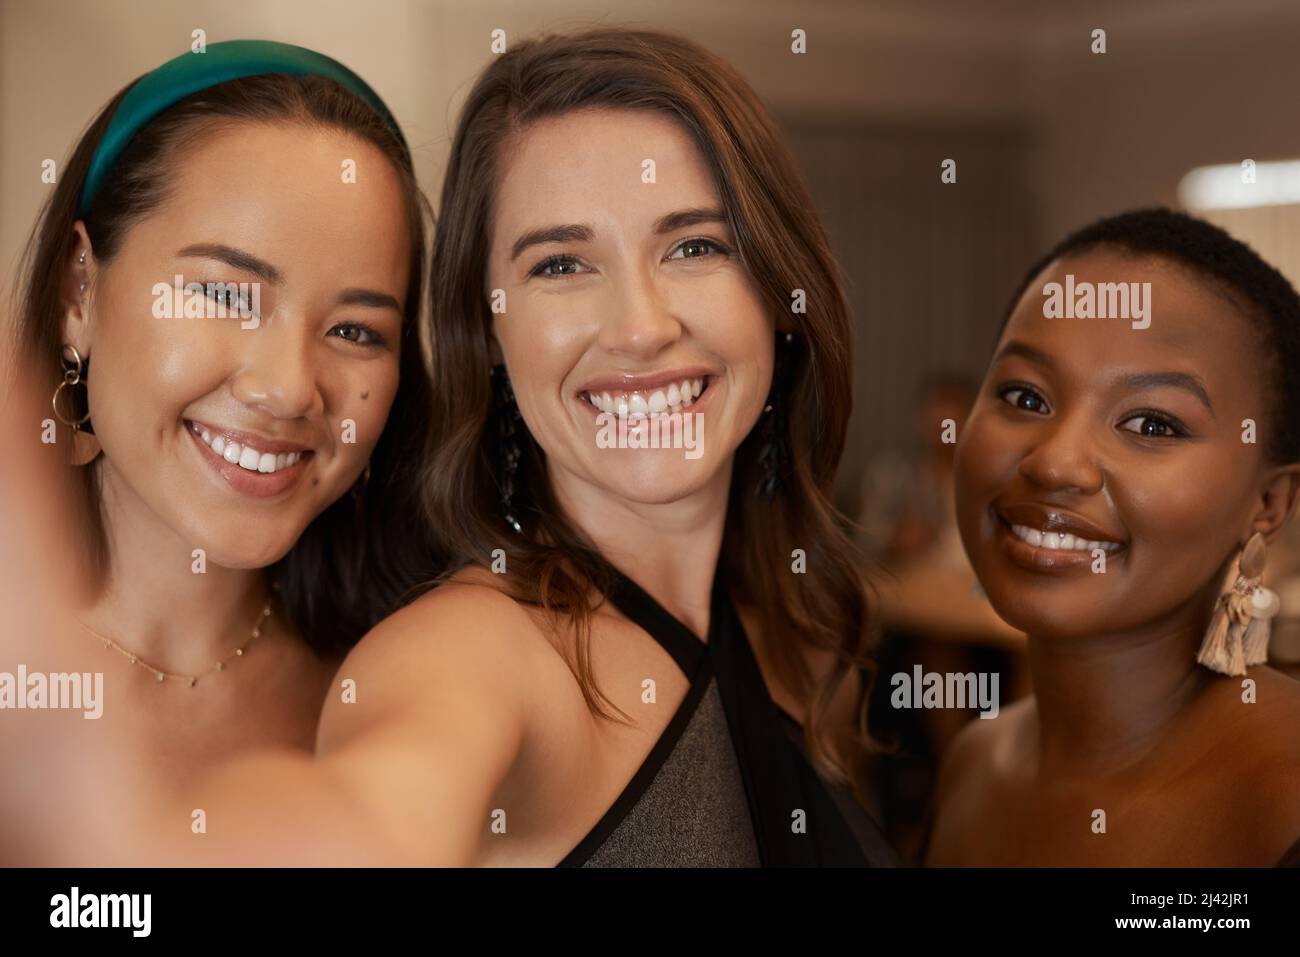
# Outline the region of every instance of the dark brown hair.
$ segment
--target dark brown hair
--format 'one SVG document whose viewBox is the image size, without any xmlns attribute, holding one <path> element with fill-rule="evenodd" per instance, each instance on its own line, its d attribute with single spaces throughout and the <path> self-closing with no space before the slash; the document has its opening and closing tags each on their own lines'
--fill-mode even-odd
<svg viewBox="0 0 1300 957">
<path fill-rule="evenodd" d="M 114 164 L 83 220 L 98 263 L 111 263 L 130 227 L 166 202 L 174 177 L 170 175 L 183 146 L 218 126 L 233 123 L 300 123 L 342 130 L 375 146 L 394 165 L 405 196 L 410 237 L 410 273 L 400 351 L 400 384 L 385 427 L 371 458 L 371 475 L 359 503 L 347 494 L 316 517 L 286 556 L 268 570 L 283 611 L 305 640 L 318 651 L 342 650 L 354 644 L 369 627 L 394 608 L 412 582 L 429 574 L 429 545 L 410 518 L 418 512 L 415 480 L 430 388 L 419 336 L 428 203 L 416 184 L 409 152 L 396 134 L 368 104 L 332 80 L 312 75 L 267 74 L 227 81 L 188 96 L 150 121 L 132 140 Z M 133 82 L 117 94 L 96 117 L 77 144 L 33 230 L 23 259 L 18 318 L 20 345 L 34 382 L 47 382 L 51 391 L 60 379 L 64 285 L 75 248 L 78 201 L 91 159 L 115 112 Z M 76 470 L 78 524 L 87 534 L 86 568 L 101 575 L 110 560 L 99 507 L 99 464 Z M 82 404 L 70 416 L 85 414 L 84 390 L 74 390 Z"/>
<path fill-rule="evenodd" d="M 520 536 L 505 525 L 498 498 L 499 449 L 490 383 L 490 313 L 485 286 L 494 197 L 509 140 L 540 119 L 592 107 L 658 111 L 687 129 L 710 169 L 743 261 L 777 326 L 797 330 L 803 356 L 781 401 L 788 412 L 791 462 L 774 503 L 755 494 L 761 470 L 757 427 L 737 450 L 718 572 L 740 601 L 756 607 L 773 664 L 786 687 L 810 705 L 804 736 L 817 767 L 833 778 L 862 782 L 856 770 L 838 767 L 825 746 L 837 736 L 825 718 L 836 689 L 853 667 L 864 669 L 853 728 L 838 729 L 850 764 L 867 755 L 866 699 L 874 669 L 866 654 L 870 641 L 863 567 L 829 497 L 843 447 L 851 404 L 850 326 L 841 281 L 813 202 L 774 122 L 737 71 L 690 41 L 657 32 L 602 29 L 525 41 L 494 60 L 473 87 L 459 121 L 443 187 L 430 280 L 434 393 L 430 458 L 425 485 L 425 506 L 452 565 L 443 580 L 470 563 L 485 564 L 498 547 L 508 558 L 501 586 L 514 600 L 567 614 L 579 634 L 573 671 L 593 714 L 613 719 L 600 702 L 614 704 L 595 687 L 590 665 L 590 590 L 609 594 L 604 562 L 588 538 L 566 521 L 547 483 L 542 451 L 523 428 L 514 503 L 525 532 Z M 814 648 L 834 653 L 836 667 L 816 686 L 802 652 Z M 809 574 L 790 573 L 793 550 L 804 550 Z M 807 314 L 791 314 L 794 289 L 806 291 Z"/>
</svg>

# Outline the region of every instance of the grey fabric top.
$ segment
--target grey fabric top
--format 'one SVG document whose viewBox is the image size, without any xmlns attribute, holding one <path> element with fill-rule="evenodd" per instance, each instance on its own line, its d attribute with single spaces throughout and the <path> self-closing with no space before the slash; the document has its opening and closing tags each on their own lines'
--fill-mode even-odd
<svg viewBox="0 0 1300 957">
<path fill-rule="evenodd" d="M 760 861 L 740 772 L 716 681 L 709 675 L 707 689 L 672 750 L 638 800 L 582 867 L 759 867 Z"/>
</svg>

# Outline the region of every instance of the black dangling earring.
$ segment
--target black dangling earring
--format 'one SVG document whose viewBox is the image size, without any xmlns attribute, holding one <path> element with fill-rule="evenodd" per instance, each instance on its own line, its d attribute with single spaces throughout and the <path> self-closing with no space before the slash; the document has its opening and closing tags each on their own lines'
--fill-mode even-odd
<svg viewBox="0 0 1300 957">
<path fill-rule="evenodd" d="M 790 396 L 790 387 L 797 360 L 798 341 L 793 332 L 777 331 L 772 386 L 763 413 L 762 433 L 759 455 L 760 475 L 757 492 L 769 504 L 784 487 L 784 477 L 788 472 L 791 455 L 789 446 L 787 406 Z"/>
<path fill-rule="evenodd" d="M 521 417 L 505 365 L 493 366 L 491 375 L 494 399 L 494 413 L 497 424 L 498 453 L 500 458 L 499 466 L 501 474 L 499 483 L 501 508 L 506 522 L 516 533 L 522 534 L 522 529 L 514 513 L 512 501 L 515 489 L 515 477 L 521 453 L 516 430 Z"/>
</svg>

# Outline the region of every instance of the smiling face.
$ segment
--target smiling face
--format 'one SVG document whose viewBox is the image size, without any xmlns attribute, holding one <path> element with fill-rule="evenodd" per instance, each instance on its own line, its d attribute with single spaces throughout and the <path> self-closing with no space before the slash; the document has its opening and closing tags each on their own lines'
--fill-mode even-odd
<svg viewBox="0 0 1300 957">
<path fill-rule="evenodd" d="M 1274 529 L 1286 516 L 1264 452 L 1269 424 L 1263 381 L 1262 327 L 1251 323 L 1215 286 L 1170 261 L 1096 248 L 1050 264 L 1030 285 L 1010 318 L 959 444 L 956 459 L 957 511 L 963 542 L 993 607 L 1011 624 L 1034 635 L 1088 637 L 1169 622 L 1194 622 L 1217 593 L 1228 562 L 1253 531 Z M 1150 327 L 1138 329 L 1124 319 L 1044 318 L 1044 283 L 1065 283 L 1068 272 L 1076 283 L 1150 282 Z M 1257 422 L 1257 443 L 1243 442 L 1243 419 Z"/>
<path fill-rule="evenodd" d="M 712 177 L 693 140 L 676 122 L 655 112 L 603 109 L 581 110 L 534 123 L 509 144 L 493 211 L 487 287 L 505 293 L 506 311 L 494 317 L 494 332 L 526 425 L 547 456 L 551 480 L 584 494 L 603 489 L 625 500 L 648 503 L 674 501 L 722 477 L 734 451 L 759 418 L 771 383 L 774 325 L 736 251 Z M 632 447 L 641 441 L 626 433 L 625 447 L 601 447 L 600 433 L 615 437 L 619 418 L 649 435 L 653 414 L 674 412 L 697 417 L 694 434 L 662 430 L 660 448 Z M 646 160 L 654 160 L 654 182 L 643 181 Z M 698 453 L 684 447 L 694 437 Z"/>
<path fill-rule="evenodd" d="M 86 321 L 73 315 L 65 325 L 65 338 L 91 359 L 87 388 L 95 433 L 104 449 L 102 481 L 106 503 L 161 522 L 188 549 L 203 548 L 209 561 L 227 567 L 263 567 L 284 556 L 312 520 L 356 481 L 381 433 L 398 384 L 400 334 L 410 252 L 405 210 L 397 173 L 376 148 L 340 132 L 304 126 L 243 123 L 221 127 L 219 150 L 201 138 L 177 157 L 166 203 L 127 230 L 119 252 L 94 275 Z M 257 283 L 260 317 L 185 318 L 184 297 L 169 304 L 173 318 L 157 318 L 161 285 L 172 288 L 178 274 L 184 283 Z M 356 183 L 343 183 L 340 163 L 347 157 L 357 162 Z"/>
</svg>

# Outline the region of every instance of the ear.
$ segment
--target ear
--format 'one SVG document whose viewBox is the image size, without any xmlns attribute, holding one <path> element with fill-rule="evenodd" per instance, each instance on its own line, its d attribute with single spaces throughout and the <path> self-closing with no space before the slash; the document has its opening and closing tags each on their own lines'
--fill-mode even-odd
<svg viewBox="0 0 1300 957">
<path fill-rule="evenodd" d="M 1252 517 L 1251 534 L 1258 532 L 1263 535 L 1268 542 L 1272 542 L 1285 526 L 1290 518 L 1300 493 L 1300 463 L 1281 466 L 1273 470 L 1261 493 L 1256 509 Z"/>
<path fill-rule="evenodd" d="M 76 236 L 69 262 L 65 266 L 61 300 L 64 311 L 62 330 L 63 342 L 72 344 L 84 359 L 89 357 L 93 340 L 89 305 L 94 279 L 97 269 L 88 235 L 83 222 L 79 220 L 73 225 Z"/>
</svg>

